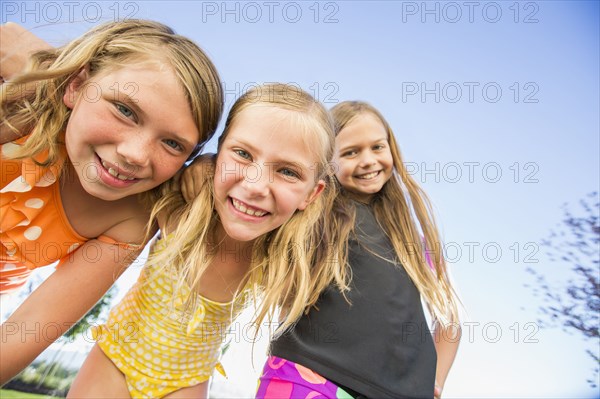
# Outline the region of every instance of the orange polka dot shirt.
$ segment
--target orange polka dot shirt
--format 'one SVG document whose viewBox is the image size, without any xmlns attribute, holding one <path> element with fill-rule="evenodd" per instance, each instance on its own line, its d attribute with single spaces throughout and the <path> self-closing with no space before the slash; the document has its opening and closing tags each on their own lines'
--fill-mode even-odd
<svg viewBox="0 0 600 399">
<path fill-rule="evenodd" d="M 48 167 L 40 167 L 31 158 L 19 160 L 9 159 L 27 138 L 23 138 L 17 141 L 4 144 L 0 146 L 0 227 L 0 295 L 15 291 L 24 285 L 33 269 L 67 259 L 69 255 L 89 239 L 78 234 L 72 227 L 67 218 L 62 204 L 58 179 L 60 170 L 66 157 L 66 149 L 62 148 L 60 161 Z M 107 237 L 97 237 L 103 241 L 125 246 Z M 35 157 L 38 161 L 45 158 L 46 153 Z"/>
</svg>

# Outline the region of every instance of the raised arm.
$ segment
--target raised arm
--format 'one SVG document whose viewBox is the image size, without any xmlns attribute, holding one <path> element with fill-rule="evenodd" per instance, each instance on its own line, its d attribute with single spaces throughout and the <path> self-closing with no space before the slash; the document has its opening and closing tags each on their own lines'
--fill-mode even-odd
<svg viewBox="0 0 600 399">
<path fill-rule="evenodd" d="M 21 26 L 17 24 L 9 22 L 0 26 L 0 83 L 8 81 L 23 71 L 31 54 L 37 51 L 51 48 L 51 46 L 40 38 Z M 0 123 L 0 145 L 17 139 L 25 133 L 10 129 L 3 119 Z"/>
<path fill-rule="evenodd" d="M 23 27 L 15 23 L 9 22 L 0 26 L 0 77 L 4 80 L 9 80 L 24 69 L 28 59 L 31 54 L 37 51 L 52 48 L 49 44 Z"/>
</svg>

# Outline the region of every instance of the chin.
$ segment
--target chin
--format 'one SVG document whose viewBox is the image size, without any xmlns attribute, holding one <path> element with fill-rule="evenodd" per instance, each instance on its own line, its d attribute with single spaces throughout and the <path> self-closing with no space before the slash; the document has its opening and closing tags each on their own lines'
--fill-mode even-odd
<svg viewBox="0 0 600 399">
<path fill-rule="evenodd" d="M 244 243 L 248 243 L 254 241 L 254 240 L 259 237 L 256 235 L 241 235 L 237 234 L 239 235 L 229 235 L 230 238 L 235 241 Z"/>
<path fill-rule="evenodd" d="M 131 195 L 132 194 L 127 194 L 112 192 L 107 192 L 103 190 L 97 190 L 89 189 L 84 186 L 84 189 L 89 195 L 101 200 L 106 201 L 116 201 L 124 198 Z"/>
<path fill-rule="evenodd" d="M 234 226 L 234 228 L 225 228 L 225 232 L 229 238 L 235 241 L 242 242 L 249 242 L 254 240 L 261 234 L 258 234 L 254 232 L 240 232 L 240 231 L 239 227 L 237 230 Z"/>
</svg>

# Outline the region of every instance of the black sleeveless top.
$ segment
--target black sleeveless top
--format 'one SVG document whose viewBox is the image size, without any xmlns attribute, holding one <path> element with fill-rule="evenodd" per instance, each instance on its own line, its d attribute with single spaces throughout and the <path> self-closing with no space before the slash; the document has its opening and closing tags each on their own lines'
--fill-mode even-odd
<svg viewBox="0 0 600 399">
<path fill-rule="evenodd" d="M 349 241 L 349 264 L 352 270 L 351 290 L 347 295 L 350 305 L 335 287 L 330 287 L 321 296 L 316 306 L 294 326 L 271 344 L 271 354 L 301 364 L 337 384 L 363 396 L 374 398 L 432 398 L 435 380 L 436 352 L 417 289 L 399 263 L 394 264 L 387 260 L 397 260 L 392 244 L 378 223 L 370 207 L 356 202 L 356 221 L 355 236 Z"/>
</svg>

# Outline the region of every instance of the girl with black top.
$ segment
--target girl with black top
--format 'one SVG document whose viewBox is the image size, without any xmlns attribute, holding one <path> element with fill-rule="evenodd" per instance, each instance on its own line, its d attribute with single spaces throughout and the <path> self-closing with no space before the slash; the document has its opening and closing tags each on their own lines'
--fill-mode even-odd
<svg viewBox="0 0 600 399">
<path fill-rule="evenodd" d="M 274 340 L 258 386 L 257 398 L 347 398 L 352 397 L 391 398 L 423 398 L 440 397 L 447 375 L 455 357 L 460 337 L 456 296 L 448 278 L 446 264 L 440 252 L 440 240 L 427 196 L 407 172 L 390 126 L 375 108 L 363 102 L 343 102 L 332 109 L 337 134 L 334 161 L 336 176 L 343 188 L 333 211 L 337 221 L 328 231 L 346 244 L 347 267 L 343 272 L 350 288 L 345 292 L 333 277 L 314 273 L 312 282 L 325 288 L 314 306 L 288 331 Z M 421 297 L 427 304 L 435 325 L 432 337 L 423 311 Z"/>
</svg>

